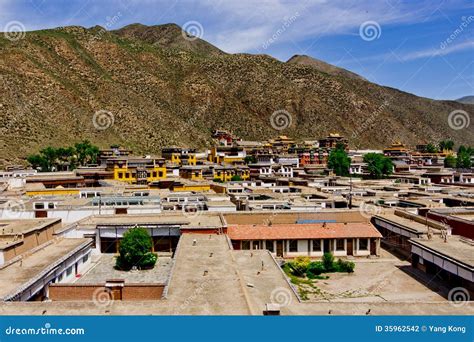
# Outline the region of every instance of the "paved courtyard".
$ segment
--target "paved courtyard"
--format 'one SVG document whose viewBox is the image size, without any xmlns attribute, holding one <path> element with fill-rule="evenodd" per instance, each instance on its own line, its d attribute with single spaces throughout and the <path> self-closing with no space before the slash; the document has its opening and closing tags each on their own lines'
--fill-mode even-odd
<svg viewBox="0 0 474 342">
<path fill-rule="evenodd" d="M 103 283 L 109 279 L 124 279 L 126 283 L 166 283 L 170 275 L 172 264 L 172 259 L 169 257 L 158 257 L 158 260 L 154 268 L 150 270 L 122 271 L 114 269 L 115 261 L 115 254 L 101 254 L 103 255 L 93 257 L 91 268 L 82 275 L 76 282 L 82 284 L 92 284 Z"/>
<path fill-rule="evenodd" d="M 436 278 L 427 275 L 411 267 L 410 262 L 401 260 L 384 250 L 380 259 L 358 259 L 352 260 L 356 265 L 354 273 L 327 273 L 328 279 L 315 280 L 313 285 L 302 285 L 303 289 L 307 291 L 309 301 L 333 301 L 356 302 L 416 302 L 445 301 L 447 290 Z"/>
</svg>

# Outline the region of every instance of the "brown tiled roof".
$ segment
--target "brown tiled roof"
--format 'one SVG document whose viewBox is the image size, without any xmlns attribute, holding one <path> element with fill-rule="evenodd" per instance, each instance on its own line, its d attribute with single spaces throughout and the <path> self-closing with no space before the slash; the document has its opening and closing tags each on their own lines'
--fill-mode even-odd
<svg viewBox="0 0 474 342">
<path fill-rule="evenodd" d="M 233 225 L 228 227 L 227 233 L 232 240 L 265 240 L 294 239 L 313 239 L 336 238 L 381 238 L 382 236 L 372 224 L 368 223 L 327 223 L 324 227 L 323 224 L 285 224 L 268 226 L 266 225 Z"/>
</svg>

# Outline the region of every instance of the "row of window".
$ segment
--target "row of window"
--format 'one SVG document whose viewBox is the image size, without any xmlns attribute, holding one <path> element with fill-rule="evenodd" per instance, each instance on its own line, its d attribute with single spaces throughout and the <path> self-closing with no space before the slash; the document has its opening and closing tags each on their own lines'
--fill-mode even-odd
<svg viewBox="0 0 474 342">
<path fill-rule="evenodd" d="M 329 243 L 327 247 L 330 251 L 333 243 L 333 239 L 313 239 L 312 242 L 312 252 L 319 252 L 323 251 L 323 246 L 325 240 Z M 289 240 L 288 245 L 288 252 L 298 252 L 298 240 Z M 336 239 L 335 247 L 335 251 L 345 251 L 345 239 Z M 242 249 L 245 250 L 255 249 L 259 247 L 258 246 L 258 241 L 254 241 L 257 245 L 251 246 L 251 241 L 242 241 Z M 368 250 L 369 243 L 369 239 L 359 239 L 359 250 Z M 274 240 L 265 240 L 265 249 L 269 250 L 270 252 L 274 252 Z"/>
<path fill-rule="evenodd" d="M 54 282 L 59 283 L 65 278 L 63 277 L 68 277 L 72 275 L 74 269 L 74 265 L 72 265 L 68 267 L 65 272 L 61 273 L 56 279 Z M 87 262 L 89 259 L 89 254 L 87 254 L 82 257 L 82 262 L 83 264 Z"/>
<path fill-rule="evenodd" d="M 147 173 L 147 177 L 150 178 L 158 178 L 156 177 L 162 178 L 164 173 L 161 171 L 148 171 Z M 132 173 L 130 172 L 118 172 L 118 177 L 119 179 L 128 178 L 132 178 Z"/>
<path fill-rule="evenodd" d="M 34 204 L 34 208 L 39 210 L 47 208 L 50 209 L 54 209 L 55 207 L 55 203 L 51 202 L 38 202 Z"/>
</svg>

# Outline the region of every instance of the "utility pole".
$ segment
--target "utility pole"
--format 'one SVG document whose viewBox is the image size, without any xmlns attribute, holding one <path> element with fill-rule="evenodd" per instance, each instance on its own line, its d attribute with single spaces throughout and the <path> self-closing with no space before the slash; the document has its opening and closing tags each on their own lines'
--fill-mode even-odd
<svg viewBox="0 0 474 342">
<path fill-rule="evenodd" d="M 101 193 L 98 194 L 99 200 L 99 215 L 101 215 Z"/>
<path fill-rule="evenodd" d="M 350 166 L 349 168 L 350 183 L 349 200 L 349 209 L 352 209 L 352 175 L 350 170 Z"/>
</svg>

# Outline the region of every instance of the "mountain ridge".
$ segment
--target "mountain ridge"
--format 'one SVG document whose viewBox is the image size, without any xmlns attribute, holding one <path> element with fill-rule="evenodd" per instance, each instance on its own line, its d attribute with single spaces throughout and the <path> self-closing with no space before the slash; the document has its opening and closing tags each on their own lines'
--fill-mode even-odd
<svg viewBox="0 0 474 342">
<path fill-rule="evenodd" d="M 214 128 L 231 130 L 243 139 L 264 140 L 283 134 L 296 138 L 313 136 L 317 138 L 336 131 L 348 137 L 352 147 L 380 148 L 397 139 L 412 145 L 449 138 L 459 143 L 474 145 L 474 134 L 470 129 L 452 130 L 448 123 L 448 115 L 457 109 L 472 113 L 474 106 L 453 102 L 427 99 L 355 78 L 329 74 L 309 65 L 281 62 L 267 55 L 231 54 L 215 50 L 195 39 L 191 45 L 175 27 L 132 26 L 133 30 L 105 31 L 101 28 L 69 27 L 28 32 L 22 40 L 12 41 L 0 36 L 0 83 L 5 90 L 0 96 L 0 118 L 4 124 L 0 129 L 0 148 L 3 164 L 14 163 L 48 145 L 57 146 L 68 145 L 82 139 L 88 139 L 102 147 L 120 143 L 138 153 L 157 153 L 163 146 L 176 144 L 203 147 L 212 145 L 211 133 Z M 111 112 L 113 124 L 106 129 L 97 129 L 93 121 L 97 112 Z M 272 114 L 280 111 L 289 113 L 291 123 L 282 130 L 271 123 Z"/>
<path fill-rule="evenodd" d="M 288 59 L 286 63 L 289 63 L 305 65 L 313 67 L 322 72 L 328 73 L 328 74 L 336 76 L 341 76 L 363 80 L 367 81 L 365 78 L 353 72 L 343 68 L 332 65 L 323 61 L 310 56 L 304 55 L 294 55 L 289 59 Z"/>
</svg>

